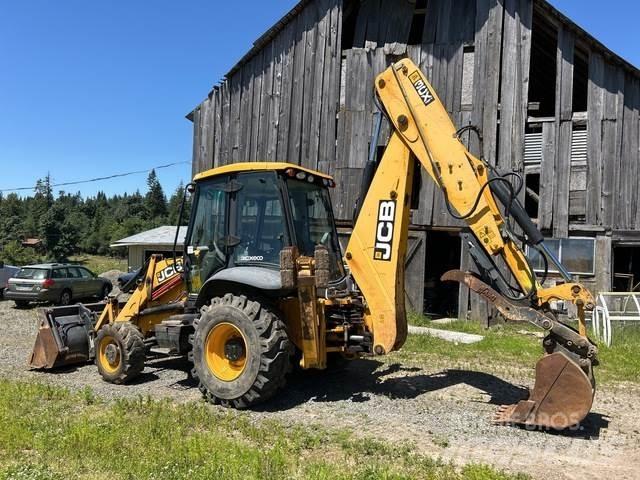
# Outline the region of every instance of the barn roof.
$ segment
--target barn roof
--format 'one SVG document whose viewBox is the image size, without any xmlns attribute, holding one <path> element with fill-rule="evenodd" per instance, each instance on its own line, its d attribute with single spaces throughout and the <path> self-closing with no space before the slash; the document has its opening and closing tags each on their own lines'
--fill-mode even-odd
<svg viewBox="0 0 640 480">
<path fill-rule="evenodd" d="M 171 246 L 173 245 L 177 226 L 161 226 L 156 228 L 139 233 L 122 239 L 115 242 L 110 245 L 111 248 L 120 247 L 134 246 L 138 245 Z M 177 246 L 182 246 L 186 235 L 187 227 L 182 225 L 179 230 Z"/>
</svg>

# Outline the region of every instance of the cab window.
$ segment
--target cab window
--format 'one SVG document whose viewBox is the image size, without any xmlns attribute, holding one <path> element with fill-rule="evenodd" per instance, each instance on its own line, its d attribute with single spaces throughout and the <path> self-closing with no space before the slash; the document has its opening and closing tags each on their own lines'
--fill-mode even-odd
<svg viewBox="0 0 640 480">
<path fill-rule="evenodd" d="M 286 229 L 286 223 L 276 174 L 272 172 L 241 174 L 237 179 L 243 186 L 237 194 L 237 206 L 236 210 L 237 218 L 237 236 L 240 242 L 233 250 L 233 260 L 236 265 L 251 264 L 272 264 L 279 265 L 279 257 L 281 249 L 287 244 Z"/>
</svg>

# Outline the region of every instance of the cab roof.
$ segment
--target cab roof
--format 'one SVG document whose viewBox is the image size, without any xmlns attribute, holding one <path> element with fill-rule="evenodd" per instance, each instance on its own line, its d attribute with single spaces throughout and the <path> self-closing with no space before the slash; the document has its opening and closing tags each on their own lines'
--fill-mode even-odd
<svg viewBox="0 0 640 480">
<path fill-rule="evenodd" d="M 284 162 L 243 162 L 239 163 L 234 163 L 207 170 L 197 174 L 194 177 L 194 181 L 200 181 L 204 179 L 230 173 L 257 171 L 282 171 L 291 168 L 298 171 L 302 171 L 306 173 L 311 174 L 323 179 L 334 180 L 331 176 L 320 172 L 297 165 Z"/>
</svg>

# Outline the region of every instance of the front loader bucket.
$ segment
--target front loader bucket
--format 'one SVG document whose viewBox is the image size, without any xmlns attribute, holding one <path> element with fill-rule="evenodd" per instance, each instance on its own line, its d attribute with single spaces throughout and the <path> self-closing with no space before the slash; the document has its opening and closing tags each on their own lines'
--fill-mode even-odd
<svg viewBox="0 0 640 480">
<path fill-rule="evenodd" d="M 494 419 L 495 423 L 504 424 L 518 424 L 550 428 L 560 430 L 579 424 L 587 415 L 591 408 L 595 391 L 592 381 L 578 365 L 561 352 L 555 352 L 542 358 L 536 365 L 536 377 L 534 387 L 527 400 L 522 400 L 516 404 L 503 406 L 498 410 Z"/>
<path fill-rule="evenodd" d="M 103 310 L 105 304 L 93 304 L 87 305 L 77 304 L 79 305 L 42 309 L 38 309 L 40 324 L 34 347 L 28 362 L 30 367 L 36 369 L 49 369 L 76 364 L 85 363 L 93 358 L 91 333 L 96 316 L 95 313 Z"/>
</svg>

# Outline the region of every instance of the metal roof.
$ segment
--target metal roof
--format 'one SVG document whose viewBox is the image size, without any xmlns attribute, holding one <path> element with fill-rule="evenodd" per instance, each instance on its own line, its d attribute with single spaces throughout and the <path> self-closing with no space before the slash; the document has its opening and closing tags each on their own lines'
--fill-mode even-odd
<svg viewBox="0 0 640 480">
<path fill-rule="evenodd" d="M 113 248 L 140 245 L 148 245 L 169 246 L 173 245 L 177 226 L 162 226 L 139 233 L 122 239 L 115 242 L 109 246 Z M 187 226 L 181 226 L 179 230 L 177 246 L 183 246 L 187 230 Z"/>
</svg>

